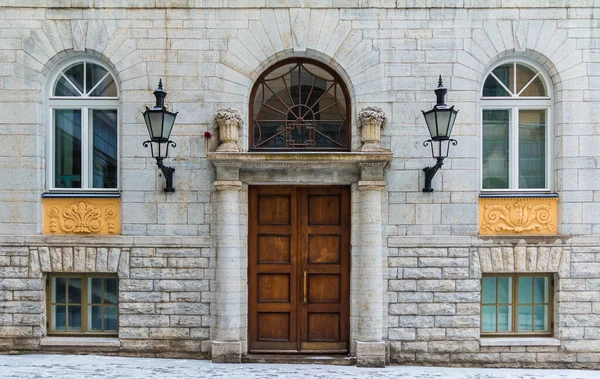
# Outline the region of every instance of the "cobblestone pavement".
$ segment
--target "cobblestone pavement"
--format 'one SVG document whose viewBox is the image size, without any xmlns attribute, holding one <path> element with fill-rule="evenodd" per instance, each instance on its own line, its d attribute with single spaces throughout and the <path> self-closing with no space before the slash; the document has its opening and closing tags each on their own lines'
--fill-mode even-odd
<svg viewBox="0 0 600 379">
<path fill-rule="evenodd" d="M 145 379 L 158 378 L 162 379 L 185 378 L 225 378 L 230 379 L 277 378 L 293 379 L 298 378 L 331 379 L 373 378 L 458 379 L 596 379 L 600 378 L 600 372 L 580 370 L 490 369 L 452 368 L 396 366 L 392 366 L 380 369 L 371 369 L 343 366 L 251 364 L 214 364 L 205 360 L 190 360 L 88 356 L 58 355 L 25 355 L 5 356 L 0 355 L 0 378 L 17 378 L 21 379 L 38 378 L 82 379 L 95 378 L 141 378 Z"/>
</svg>

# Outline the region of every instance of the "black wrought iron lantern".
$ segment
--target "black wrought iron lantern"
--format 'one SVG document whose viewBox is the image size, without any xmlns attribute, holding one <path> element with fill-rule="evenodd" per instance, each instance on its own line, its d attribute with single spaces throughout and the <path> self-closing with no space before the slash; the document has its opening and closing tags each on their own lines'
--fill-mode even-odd
<svg viewBox="0 0 600 379">
<path fill-rule="evenodd" d="M 163 91 L 162 80 L 159 80 L 158 88 L 153 92 L 156 99 L 156 103 L 154 107 L 150 109 L 147 107 L 143 114 L 144 119 L 151 139 L 142 143 L 144 147 L 151 147 L 151 156 L 156 159 L 157 165 L 161 170 L 166 180 L 165 192 L 175 192 L 172 183 L 174 167 L 168 167 L 163 164 L 163 159 L 168 157 L 169 147 L 176 147 L 176 143 L 169 139 L 178 112 L 172 113 L 165 108 L 164 101 L 167 93 Z"/>
<path fill-rule="evenodd" d="M 441 74 L 438 83 L 438 88 L 434 91 L 437 98 L 437 103 L 429 112 L 422 111 L 431 137 L 422 144 L 425 146 L 431 146 L 432 157 L 437 159 L 437 163 L 433 166 L 424 168 L 425 176 L 425 185 L 422 192 L 432 192 L 431 182 L 436 173 L 441 168 L 444 159 L 448 156 L 450 144 L 456 146 L 458 142 L 450 137 L 456 118 L 458 111 L 454 109 L 454 106 L 448 107 L 445 101 L 447 90 L 443 85 Z M 438 146 L 433 146 L 435 142 Z"/>
</svg>

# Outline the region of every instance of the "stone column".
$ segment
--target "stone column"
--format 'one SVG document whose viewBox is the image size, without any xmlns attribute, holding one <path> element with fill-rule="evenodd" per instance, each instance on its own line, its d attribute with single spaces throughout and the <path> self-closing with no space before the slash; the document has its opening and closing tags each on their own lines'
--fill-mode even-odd
<svg viewBox="0 0 600 379">
<path fill-rule="evenodd" d="M 358 181 L 359 198 L 360 204 L 359 249 L 353 256 L 351 279 L 354 287 L 351 307 L 354 327 L 354 338 L 357 342 L 356 350 L 357 366 L 370 367 L 383 367 L 385 363 L 386 351 L 383 339 L 383 318 L 384 306 L 382 232 L 381 192 L 385 187 L 385 181 L 364 181 Z"/>
<path fill-rule="evenodd" d="M 239 227 L 240 218 L 239 209 L 239 194 L 242 184 L 239 180 L 223 180 L 215 182 L 217 210 L 215 238 L 216 242 L 216 282 L 214 307 L 215 325 L 213 329 L 212 361 L 222 363 L 240 363 L 243 349 L 243 342 L 246 331 L 246 315 L 245 311 L 246 293 L 244 284 L 245 278 L 245 271 L 240 244 Z"/>
<path fill-rule="evenodd" d="M 385 112 L 380 107 L 374 106 L 369 106 L 361 109 L 358 115 L 358 127 L 362 129 L 361 134 L 361 138 L 363 145 L 360 151 L 381 151 L 381 129 L 384 128 L 387 122 L 387 118 Z"/>
</svg>

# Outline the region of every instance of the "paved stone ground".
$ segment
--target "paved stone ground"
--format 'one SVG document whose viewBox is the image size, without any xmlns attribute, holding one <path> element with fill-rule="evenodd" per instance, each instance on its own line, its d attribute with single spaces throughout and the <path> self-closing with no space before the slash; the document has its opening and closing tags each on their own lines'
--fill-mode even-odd
<svg viewBox="0 0 600 379">
<path fill-rule="evenodd" d="M 596 379 L 600 377 L 600 372 L 580 370 L 490 369 L 452 368 L 395 366 L 378 369 L 370 369 L 342 366 L 304 365 L 241 364 L 214 364 L 205 360 L 190 360 L 88 356 L 58 355 L 18 355 L 14 356 L 0 355 L 0 378 L 17 378 L 21 379 L 36 378 L 84 379 L 93 378 L 133 378 L 147 379 L 154 378 L 166 379 L 181 378 L 217 378 L 238 379 L 279 378 L 294 379 L 298 378 L 331 379 L 374 378 L 454 379 Z"/>
</svg>

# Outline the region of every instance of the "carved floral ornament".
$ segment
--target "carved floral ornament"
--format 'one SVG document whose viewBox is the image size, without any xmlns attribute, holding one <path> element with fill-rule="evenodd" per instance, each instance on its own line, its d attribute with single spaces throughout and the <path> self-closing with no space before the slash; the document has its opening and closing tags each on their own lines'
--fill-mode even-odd
<svg viewBox="0 0 600 379">
<path fill-rule="evenodd" d="M 380 151 L 381 129 L 385 127 L 387 123 L 387 118 L 383 109 L 377 106 L 368 106 L 361 109 L 358 115 L 358 127 L 362 129 L 361 135 L 363 144 L 362 151 Z"/>
<path fill-rule="evenodd" d="M 509 234 L 526 235 L 550 235 L 557 234 L 557 199 L 553 198 L 524 198 L 510 199 L 501 198 L 497 199 L 480 199 L 480 235 L 505 235 Z"/>
<path fill-rule="evenodd" d="M 44 199 L 43 203 L 46 217 L 44 221 L 44 234 L 120 234 L 120 220 L 119 203 L 118 199 Z"/>
</svg>

